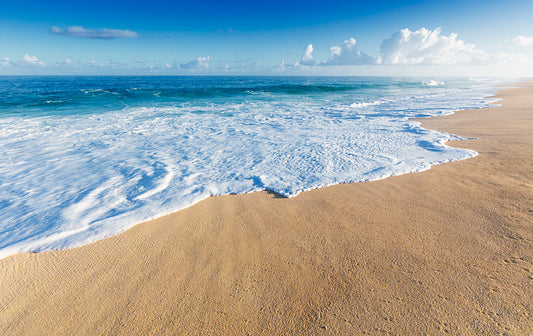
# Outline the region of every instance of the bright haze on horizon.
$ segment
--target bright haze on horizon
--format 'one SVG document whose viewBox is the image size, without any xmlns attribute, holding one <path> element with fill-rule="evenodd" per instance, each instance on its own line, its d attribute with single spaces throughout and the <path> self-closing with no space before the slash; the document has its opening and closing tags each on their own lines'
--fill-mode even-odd
<svg viewBox="0 0 533 336">
<path fill-rule="evenodd" d="M 265 2 L 243 1 L 223 2 L 210 0 L 199 2 L 160 0 L 138 2 L 94 0 L 90 2 L 22 0 L 2 3 L 0 17 L 0 75 L 314 75 L 457 76 L 495 76 L 518 77 L 533 76 L 533 26 L 530 22 L 533 12 L 533 1 L 448 1 L 392 0 L 373 3 L 366 1 L 296 1 L 288 2 L 276 0 Z"/>
</svg>

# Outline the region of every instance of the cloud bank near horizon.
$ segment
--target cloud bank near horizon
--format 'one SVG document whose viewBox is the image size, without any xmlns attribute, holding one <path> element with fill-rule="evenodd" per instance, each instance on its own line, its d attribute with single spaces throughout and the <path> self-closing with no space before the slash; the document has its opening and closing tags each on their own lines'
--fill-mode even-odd
<svg viewBox="0 0 533 336">
<path fill-rule="evenodd" d="M 44 62 L 38 59 L 39 58 L 35 56 L 31 56 L 28 54 L 23 55 L 19 60 L 13 60 L 7 57 L 4 57 L 0 62 L 0 66 L 8 68 L 9 67 L 33 67 L 37 66 L 42 67 L 48 66 Z"/>
<path fill-rule="evenodd" d="M 449 36 L 441 35 L 441 27 L 434 30 L 430 30 L 423 28 L 416 31 L 411 31 L 407 28 L 395 33 L 389 38 L 384 40 L 381 45 L 380 54 L 380 63 L 389 64 L 430 64 L 434 65 L 447 64 L 477 64 L 484 63 L 489 59 L 489 55 L 472 44 L 467 43 L 462 40 L 457 39 L 458 35 L 452 32 Z"/>
<path fill-rule="evenodd" d="M 357 50 L 355 46 L 357 42 L 354 38 L 350 38 L 345 40 L 342 46 L 332 46 L 330 49 L 330 54 L 327 60 L 317 61 L 312 54 L 314 49 L 312 44 L 307 45 L 304 49 L 304 53 L 301 57 L 300 61 L 294 62 L 293 67 L 332 66 L 362 65 L 371 64 L 376 64 L 376 59 L 362 52 Z"/>
<path fill-rule="evenodd" d="M 18 59 L 0 58 L 0 68 L 4 74 L 15 74 L 19 73 L 36 74 L 43 73 L 50 74 L 62 72 L 72 74 L 102 73 L 121 74 L 187 74 L 191 73 L 206 74 L 260 74 L 265 75 L 278 73 L 309 75 L 391 75 L 414 74 L 419 75 L 440 73 L 446 75 L 471 75 L 464 71 L 469 69 L 484 76 L 492 74 L 499 76 L 528 76 L 533 74 L 532 58 L 524 54 L 496 53 L 489 54 L 475 45 L 459 39 L 457 33 L 443 34 L 441 27 L 434 29 L 421 28 L 413 31 L 406 28 L 392 34 L 381 42 L 379 52 L 374 56 L 358 50 L 357 40 L 351 36 L 341 44 L 330 46 L 328 55 L 317 59 L 313 44 L 307 44 L 299 60 L 292 63 L 283 61 L 280 65 L 269 66 L 250 59 L 243 63 L 225 59 L 215 59 L 211 56 L 190 58 L 186 61 L 172 58 L 169 54 L 164 59 L 140 60 L 135 61 L 104 59 L 94 59 L 90 61 L 81 59 L 72 59 L 68 54 L 59 60 L 48 59 L 43 60 L 29 53 Z M 68 36 L 98 39 L 129 38 L 138 36 L 136 32 L 108 29 L 90 30 L 75 26 L 65 30 L 56 27 L 52 33 Z M 533 45 L 533 38 L 519 35 L 514 38 L 500 43 L 522 47 Z"/>
<path fill-rule="evenodd" d="M 199 57 L 188 62 L 183 64 L 180 64 L 179 67 L 181 69 L 196 70 L 205 69 L 209 68 L 209 62 L 212 58 L 208 56 L 209 57 Z"/>
<path fill-rule="evenodd" d="M 372 57 L 356 49 L 356 41 L 354 38 L 350 38 L 347 40 L 345 40 L 342 46 L 332 46 L 330 49 L 330 54 L 328 59 L 319 63 L 319 65 L 323 66 L 342 65 L 359 65 L 372 64 L 376 62 L 375 58 Z"/>
<path fill-rule="evenodd" d="M 523 47 L 533 45 L 533 37 L 527 37 L 520 35 L 519 35 L 514 38 L 506 42 L 509 44 L 517 45 Z"/>
<path fill-rule="evenodd" d="M 434 30 L 422 28 L 413 32 L 407 28 L 393 34 L 388 38 L 382 41 L 379 56 L 373 57 L 356 49 L 356 40 L 352 37 L 345 41 L 342 46 L 331 46 L 329 58 L 322 61 L 314 60 L 312 53 L 314 49 L 311 43 L 307 46 L 300 60 L 293 66 L 337 66 L 360 65 L 412 65 L 416 64 L 433 65 L 476 64 L 483 64 L 490 60 L 491 56 L 482 50 L 478 49 L 474 44 L 467 43 L 457 38 L 457 34 L 453 33 L 447 36 L 441 34 L 441 27 Z"/>
<path fill-rule="evenodd" d="M 56 26 L 52 26 L 49 31 L 52 34 L 70 37 L 84 38 L 95 39 L 115 39 L 134 38 L 138 38 L 138 33 L 128 30 L 110 29 L 106 28 L 100 29 L 86 29 L 80 26 L 74 26 L 70 27 L 65 30 L 60 28 Z"/>
</svg>

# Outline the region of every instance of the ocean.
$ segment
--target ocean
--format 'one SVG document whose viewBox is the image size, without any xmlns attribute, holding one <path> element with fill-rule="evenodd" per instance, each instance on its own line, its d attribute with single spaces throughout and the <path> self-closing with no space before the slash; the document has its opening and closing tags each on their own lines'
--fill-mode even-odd
<svg viewBox="0 0 533 336">
<path fill-rule="evenodd" d="M 293 197 L 306 190 L 342 183 L 378 180 L 395 175 L 424 171 L 437 164 L 474 157 L 477 152 L 447 146 L 444 142 L 463 139 L 458 136 L 421 128 L 419 123 L 408 119 L 452 114 L 455 110 L 483 108 L 496 100 L 488 98 L 502 81 L 487 79 L 431 79 L 364 77 L 225 77 L 221 76 L 141 77 L 9 77 L 0 77 L 0 258 L 24 251 L 36 252 L 74 247 L 117 234 L 136 224 L 182 209 L 213 195 L 240 194 L 267 189 L 287 197 Z"/>
</svg>

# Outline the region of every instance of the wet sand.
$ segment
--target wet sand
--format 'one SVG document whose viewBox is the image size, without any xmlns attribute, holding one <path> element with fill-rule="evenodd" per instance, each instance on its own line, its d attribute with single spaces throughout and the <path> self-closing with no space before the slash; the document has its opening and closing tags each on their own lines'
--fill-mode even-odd
<svg viewBox="0 0 533 336">
<path fill-rule="evenodd" d="M 500 93 L 502 107 L 458 112 L 454 115 L 423 120 L 423 126 L 477 139 L 450 143 L 454 146 L 473 149 L 481 154 L 475 158 L 436 166 L 425 172 L 398 176 L 375 182 L 339 185 L 303 193 L 288 200 L 270 192 L 213 197 L 177 213 L 135 226 L 123 234 L 72 250 L 34 254 L 24 253 L 0 260 L 0 334 L 5 335 L 162 335 L 297 335 L 427 334 L 477 335 L 498 334 L 521 335 L 533 334 L 533 82 L 521 88 L 503 89 Z"/>
</svg>

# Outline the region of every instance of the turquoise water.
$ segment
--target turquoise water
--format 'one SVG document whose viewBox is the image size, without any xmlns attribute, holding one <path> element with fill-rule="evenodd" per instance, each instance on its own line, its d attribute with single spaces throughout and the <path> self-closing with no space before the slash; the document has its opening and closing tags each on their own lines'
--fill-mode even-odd
<svg viewBox="0 0 533 336">
<path fill-rule="evenodd" d="M 375 180 L 390 176 L 429 169 L 431 165 L 476 156 L 474 151 L 445 146 L 445 141 L 461 139 L 457 136 L 424 129 L 407 118 L 445 115 L 459 109 L 486 107 L 498 81 L 463 79 L 417 79 L 354 77 L 0 77 L 0 257 L 24 251 L 40 251 L 73 247 L 116 234 L 140 222 L 179 210 L 212 195 L 246 193 L 258 190 L 270 190 L 291 198 L 302 191 L 339 183 Z"/>
</svg>

